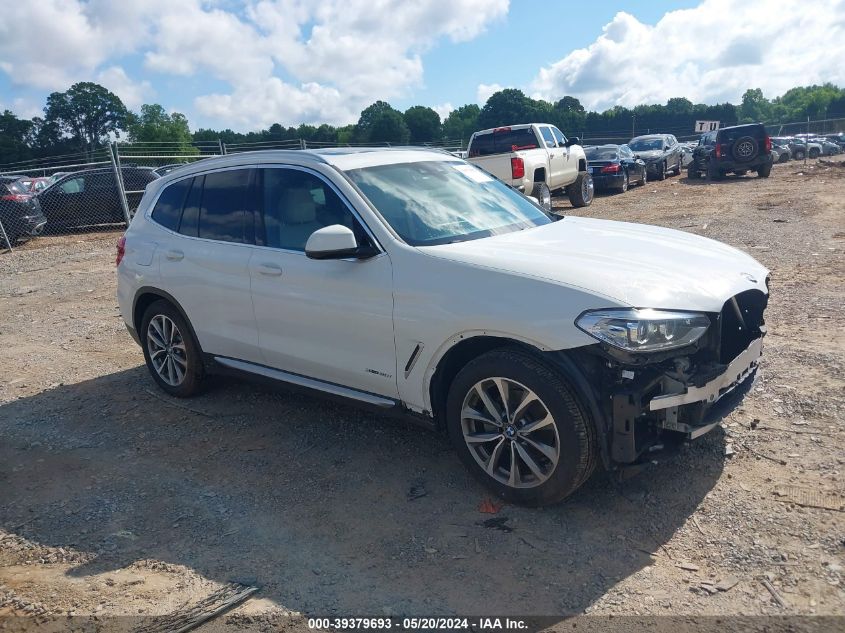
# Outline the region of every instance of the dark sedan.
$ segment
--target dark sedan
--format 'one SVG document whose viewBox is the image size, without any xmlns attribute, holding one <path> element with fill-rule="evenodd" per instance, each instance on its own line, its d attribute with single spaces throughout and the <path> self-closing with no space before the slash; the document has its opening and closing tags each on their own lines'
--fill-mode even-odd
<svg viewBox="0 0 845 633">
<path fill-rule="evenodd" d="M 46 219 L 35 196 L 30 193 L 20 181 L 18 177 L 0 177 L 0 221 L 3 229 L 0 233 L 0 243 L 4 246 L 12 246 L 19 238 L 38 235 L 43 229 L 46 223 Z M 7 239 L 3 239 L 4 232 Z M 2 244 L 5 240 L 8 244 Z"/>
<path fill-rule="evenodd" d="M 683 152 L 676 138 L 669 134 L 651 134 L 633 138 L 628 145 L 637 158 L 641 159 L 645 162 L 649 175 L 658 180 L 664 180 L 669 172 L 680 175 L 682 168 L 682 162 Z"/>
<path fill-rule="evenodd" d="M 113 169 L 99 168 L 65 174 L 37 195 L 49 223 L 49 229 L 91 226 L 126 222 Z M 159 177 L 150 167 L 122 167 L 124 184 L 131 213 L 140 200 L 146 185 Z"/>
<path fill-rule="evenodd" d="M 637 184 L 644 185 L 647 180 L 646 166 L 644 161 L 635 157 L 628 145 L 610 145 L 592 146 L 584 147 L 589 169 L 592 176 L 595 188 L 599 190 L 614 190 L 622 192 L 626 192 L 630 184 Z"/>
</svg>

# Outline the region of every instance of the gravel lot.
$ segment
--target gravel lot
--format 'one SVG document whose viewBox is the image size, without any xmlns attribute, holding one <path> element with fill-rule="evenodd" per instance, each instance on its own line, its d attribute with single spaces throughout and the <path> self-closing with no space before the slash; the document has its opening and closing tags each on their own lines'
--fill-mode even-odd
<svg viewBox="0 0 845 633">
<path fill-rule="evenodd" d="M 840 317 L 845 311 L 845 160 L 828 162 L 776 164 L 769 180 L 748 177 L 709 184 L 678 177 L 602 197 L 578 214 L 661 225 L 712 237 L 746 250 L 773 270 L 763 375 L 748 400 L 715 431 L 674 457 L 621 484 L 600 472 L 564 504 L 539 510 L 505 506 L 495 516 L 478 512 L 485 493 L 454 457 L 445 439 L 408 424 L 285 390 L 226 378 L 195 400 L 177 402 L 157 391 L 119 317 L 115 301 L 114 244 L 119 232 L 41 238 L 0 257 L 0 615 L 28 614 L 57 627 L 70 615 L 131 616 L 167 614 L 197 602 L 231 580 L 261 588 L 249 601 L 210 624 L 207 629 L 308 630 L 303 616 L 475 614 L 724 615 L 845 615 L 845 484 L 845 325 Z M 800 506 L 800 491 L 816 492 L 831 509 Z M 130 620 L 99 620 L 107 628 Z M 7 627 L 23 626 L 23 620 L 6 620 Z"/>
</svg>

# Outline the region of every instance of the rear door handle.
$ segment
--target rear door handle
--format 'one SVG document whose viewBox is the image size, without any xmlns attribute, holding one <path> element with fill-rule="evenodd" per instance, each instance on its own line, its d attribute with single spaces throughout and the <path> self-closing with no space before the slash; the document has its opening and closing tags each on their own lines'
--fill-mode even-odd
<svg viewBox="0 0 845 633">
<path fill-rule="evenodd" d="M 278 276 L 282 275 L 282 268 L 275 264 L 271 264 L 263 263 L 257 265 L 257 272 L 260 274 L 270 276 Z"/>
<path fill-rule="evenodd" d="M 166 259 L 173 261 L 181 261 L 184 257 L 184 252 L 177 250 L 171 250 L 166 253 Z"/>
</svg>

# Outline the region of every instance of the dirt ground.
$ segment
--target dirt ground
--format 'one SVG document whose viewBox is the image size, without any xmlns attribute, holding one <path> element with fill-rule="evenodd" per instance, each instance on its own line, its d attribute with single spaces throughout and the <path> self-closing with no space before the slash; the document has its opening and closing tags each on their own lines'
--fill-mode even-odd
<svg viewBox="0 0 845 633">
<path fill-rule="evenodd" d="M 600 472 L 564 504 L 537 510 L 505 506 L 495 516 L 478 512 L 486 493 L 461 466 L 445 439 L 406 423 L 297 393 L 232 379 L 217 379 L 204 396 L 180 402 L 158 392 L 119 316 L 115 300 L 114 244 L 119 233 L 42 237 L 0 258 L 0 615 L 30 615 L 36 619 L 0 619 L 11 631 L 36 621 L 61 629 L 69 616 L 94 616 L 101 627 L 187 608 L 232 581 L 261 588 L 253 597 L 202 630 L 308 630 L 306 616 L 500 614 L 553 616 L 559 630 L 567 626 L 564 615 L 845 615 L 845 321 L 845 160 L 833 165 L 817 162 L 776 165 L 769 180 L 747 177 L 710 184 L 677 176 L 617 195 L 600 195 L 588 209 L 571 210 L 562 198 L 560 212 L 660 225 L 719 239 L 747 251 L 773 271 L 762 376 L 749 398 L 714 432 L 685 448 L 680 455 L 622 483 Z"/>
</svg>

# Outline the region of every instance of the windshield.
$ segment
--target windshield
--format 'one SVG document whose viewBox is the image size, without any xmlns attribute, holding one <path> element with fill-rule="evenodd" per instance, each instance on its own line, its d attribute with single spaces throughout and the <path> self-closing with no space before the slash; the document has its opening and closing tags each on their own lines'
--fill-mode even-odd
<svg viewBox="0 0 845 633">
<path fill-rule="evenodd" d="M 585 148 L 585 152 L 587 160 L 616 160 L 618 155 L 618 151 L 616 147 L 594 147 L 590 148 Z"/>
<path fill-rule="evenodd" d="M 634 151 L 662 150 L 663 146 L 663 140 L 658 138 L 659 139 L 637 139 L 630 142 L 629 147 Z"/>
<path fill-rule="evenodd" d="M 345 172 L 349 177 L 402 239 L 412 246 L 434 245 L 476 239 L 548 224 L 552 221 L 543 211 L 519 193 L 476 167 L 463 162 L 441 161 L 423 161 L 361 168 Z"/>
</svg>

